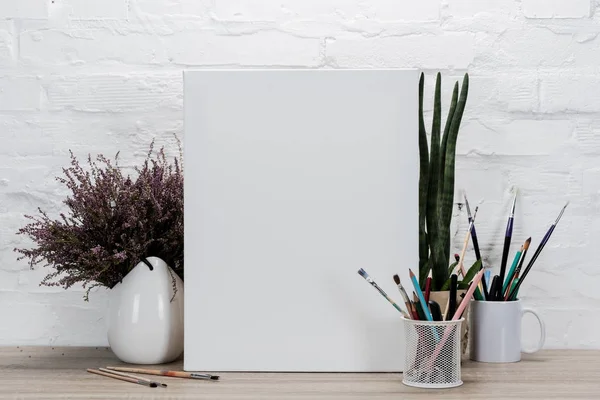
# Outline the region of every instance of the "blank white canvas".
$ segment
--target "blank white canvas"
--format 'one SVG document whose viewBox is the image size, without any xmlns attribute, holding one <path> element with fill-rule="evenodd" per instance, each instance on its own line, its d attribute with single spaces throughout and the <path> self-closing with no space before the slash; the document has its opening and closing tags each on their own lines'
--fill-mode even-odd
<svg viewBox="0 0 600 400">
<path fill-rule="evenodd" d="M 413 70 L 212 70 L 188 72 L 184 74 L 185 90 L 185 369 L 219 371 L 401 371 L 403 367 L 403 327 L 399 313 L 356 273 L 362 267 L 393 297 L 402 302 L 391 276 L 397 272 L 409 288 L 408 268 L 418 269 L 418 72 Z"/>
</svg>

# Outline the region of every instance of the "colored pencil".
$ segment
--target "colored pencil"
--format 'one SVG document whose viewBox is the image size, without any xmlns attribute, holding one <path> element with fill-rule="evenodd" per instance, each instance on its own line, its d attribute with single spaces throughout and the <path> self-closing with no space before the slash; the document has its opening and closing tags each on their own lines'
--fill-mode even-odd
<svg viewBox="0 0 600 400">
<path fill-rule="evenodd" d="M 501 291 L 502 285 L 505 279 L 506 267 L 512 236 L 513 226 L 515 207 L 516 207 L 517 191 L 515 191 L 514 197 L 510 213 L 508 218 L 506 230 L 505 235 L 504 246 L 502 255 L 502 259 L 500 267 L 499 281 L 500 283 L 493 295 L 495 298 L 495 300 L 502 300 L 503 298 Z"/>
<path fill-rule="evenodd" d="M 381 289 L 377 284 L 368 274 L 365 270 L 361 268 L 357 273 L 361 276 L 369 283 L 387 300 L 402 314 L 405 318 L 410 319 L 409 315 L 403 310 L 388 296 L 386 292 Z"/>
<path fill-rule="evenodd" d="M 150 387 L 154 388 L 157 387 L 156 383 L 151 383 L 146 380 L 142 379 L 128 377 L 115 374 L 94 369 L 87 369 L 87 372 L 123 381 Z"/>
<path fill-rule="evenodd" d="M 419 300 L 416 300 L 414 303 L 416 311 L 418 316 L 418 320 L 422 320 L 425 321 L 426 319 L 425 312 L 424 314 L 424 309 L 421 304 Z"/>
<path fill-rule="evenodd" d="M 504 297 L 505 292 L 510 280 L 511 280 L 514 275 L 516 269 L 520 259 L 522 253 L 524 249 L 524 246 L 521 246 L 520 250 L 516 253 L 510 268 L 503 283 L 502 290 L 502 296 Z"/>
<path fill-rule="evenodd" d="M 429 303 L 430 297 L 431 288 L 432 274 L 432 269 L 430 269 L 429 272 L 428 276 L 426 279 L 425 292 L 424 297 L 426 302 Z"/>
<path fill-rule="evenodd" d="M 457 309 L 452 318 L 452 322 L 460 319 L 465 310 L 468 306 L 476 288 L 481 280 L 485 270 L 480 270 L 475 276 L 471 282 L 471 284 L 463 299 Z M 451 325 L 445 328 L 445 332 L 442 338 L 438 343 L 434 351 L 428 364 L 429 369 L 431 369 L 444 346 L 450 334 L 453 330 Z"/>
<path fill-rule="evenodd" d="M 470 286 L 466 293 L 464 297 L 453 316 L 452 320 L 456 321 L 461 318 L 464 311 L 469 304 L 472 297 L 478 285 L 482 278 L 484 271 L 480 270 L 475 276 L 471 282 Z"/>
<path fill-rule="evenodd" d="M 415 308 L 408 296 L 401 282 L 399 275 L 397 275 L 397 274 L 393 276 L 394 282 L 395 282 L 400 293 L 407 308 L 409 316 L 413 319 L 418 320 L 419 318 Z"/>
<path fill-rule="evenodd" d="M 420 288 L 419 284 L 414 273 L 413 273 L 411 269 L 409 269 L 409 274 L 414 287 L 418 298 L 422 306 L 423 311 L 427 320 L 429 321 L 433 321 L 433 318 L 431 314 L 427 304 L 428 304 L 425 300 L 423 293 Z"/>
<path fill-rule="evenodd" d="M 533 266 L 539 255 L 549 240 L 556 226 L 560 220 L 565 210 L 569 203 L 567 202 L 560 212 L 557 218 L 548 230 L 539 245 L 523 273 L 520 277 L 514 289 L 512 289 L 508 299 L 514 299 L 519 288 Z"/>
<path fill-rule="evenodd" d="M 162 370 L 148 369 L 135 368 L 117 367 L 106 367 L 106 369 L 116 371 L 134 373 L 154 375 L 172 377 L 185 378 L 189 379 L 212 380 L 219 380 L 219 376 L 210 374 L 202 373 L 179 371 Z"/>
</svg>

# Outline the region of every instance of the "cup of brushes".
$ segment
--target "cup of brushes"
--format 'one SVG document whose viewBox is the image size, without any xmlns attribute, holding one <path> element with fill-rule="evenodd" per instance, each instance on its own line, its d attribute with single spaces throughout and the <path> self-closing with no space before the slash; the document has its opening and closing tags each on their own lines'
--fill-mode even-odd
<svg viewBox="0 0 600 400">
<path fill-rule="evenodd" d="M 470 302 L 489 304 L 474 306 L 475 314 L 469 323 L 475 336 L 471 341 L 471 358 L 477 361 L 500 362 L 520 361 L 521 341 L 515 339 L 515 332 L 520 331 L 520 317 L 530 311 L 540 322 L 540 339 L 537 347 L 529 352 L 537 351 L 544 345 L 545 327 L 539 315 L 532 310 L 522 308 L 518 297 L 519 289 L 548 241 L 568 205 L 564 206 L 536 249 L 526 268 L 521 272 L 532 238 L 527 239 L 515 256 L 510 269 L 506 271 L 508 256 L 512 235 L 516 197 L 515 193 L 506 229 L 500 272 L 490 280 L 485 278 L 486 271 L 482 263 L 475 228 L 476 209 L 472 217 L 465 194 L 469 225 L 461 254 L 457 259 L 449 284 L 449 295 L 445 307 L 430 299 L 430 277 L 426 283 L 424 294 L 414 273 L 409 270 L 414 293 L 411 301 L 397 274 L 393 277 L 403 299 L 405 310 L 400 306 L 378 286 L 376 282 L 362 268 L 357 272 L 403 315 L 405 330 L 406 345 L 403 383 L 410 386 L 429 388 L 455 387 L 462 384 L 460 377 L 460 331 Z M 509 349 L 508 353 L 491 353 L 482 348 L 482 343 L 490 337 L 485 333 L 505 325 L 511 332 L 495 335 L 497 341 L 488 345 Z M 479 262 L 478 269 L 473 276 L 465 270 L 463 263 L 468 243 L 471 236 L 476 257 Z M 458 273 L 469 283 L 468 290 L 461 296 L 457 296 L 458 286 Z"/>
<path fill-rule="evenodd" d="M 459 303 L 456 294 L 457 285 L 451 286 L 451 294 L 447 305 L 444 309 L 444 314 L 438 304 L 427 299 L 428 289 L 423 293 L 413 272 L 409 271 L 411 279 L 418 301 L 411 301 L 398 275 L 394 275 L 394 280 L 399 290 L 404 302 L 405 309 L 399 306 L 368 274 L 363 268 L 357 272 L 369 283 L 391 304 L 401 313 L 405 323 L 405 353 L 403 383 L 410 386 L 426 388 L 445 388 L 458 386 L 462 385 L 461 374 L 461 327 L 464 320 L 463 315 L 484 273 L 483 269 L 477 272 L 463 298 Z"/>
<path fill-rule="evenodd" d="M 531 309 L 523 307 L 518 297 L 520 287 L 531 270 L 550 238 L 569 203 L 562 208 L 558 216 L 547 231 L 524 270 L 522 270 L 532 239 L 528 238 L 516 253 L 509 270 L 506 270 L 510 245 L 512 238 L 512 232 L 516 199 L 516 194 L 508 219 L 499 274 L 493 277 L 483 300 L 473 302 L 473 317 L 471 321 L 472 340 L 470 346 L 470 357 L 473 361 L 499 363 L 521 361 L 521 352 L 532 353 L 540 350 L 543 346 L 545 339 L 545 325 L 538 313 Z M 521 344 L 521 322 L 522 316 L 527 313 L 531 313 L 538 321 L 540 328 L 540 335 L 537 345 L 533 348 L 523 348 Z"/>
</svg>

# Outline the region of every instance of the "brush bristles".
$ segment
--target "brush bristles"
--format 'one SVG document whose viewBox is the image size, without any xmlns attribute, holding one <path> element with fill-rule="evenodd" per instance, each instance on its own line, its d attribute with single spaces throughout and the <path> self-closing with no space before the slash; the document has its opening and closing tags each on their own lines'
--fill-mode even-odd
<svg viewBox="0 0 600 400">
<path fill-rule="evenodd" d="M 214 376 L 214 375 L 209 378 L 212 380 L 219 380 L 219 376 Z"/>
<path fill-rule="evenodd" d="M 398 275 L 397 274 L 393 276 L 394 281 L 396 285 L 400 285 L 401 283 L 401 281 Z"/>
<path fill-rule="evenodd" d="M 361 268 L 361 269 L 358 270 L 358 274 L 362 276 L 363 278 L 367 279 L 368 275 L 365 270 Z"/>
<path fill-rule="evenodd" d="M 523 246 L 523 250 L 527 250 L 529 247 L 532 239 L 531 238 L 530 236 L 526 241 Z"/>
</svg>

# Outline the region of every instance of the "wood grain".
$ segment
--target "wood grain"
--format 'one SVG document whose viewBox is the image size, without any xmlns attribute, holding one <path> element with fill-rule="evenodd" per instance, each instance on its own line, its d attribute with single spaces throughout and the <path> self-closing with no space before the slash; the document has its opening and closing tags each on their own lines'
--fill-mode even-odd
<svg viewBox="0 0 600 400">
<path fill-rule="evenodd" d="M 600 399 L 600 382 L 597 375 L 600 370 L 600 350 L 561 350 L 545 351 L 533 356 L 524 356 L 523 362 L 512 364 L 483 364 L 464 361 L 462 374 L 464 385 L 458 388 L 443 390 L 426 390 L 407 387 L 401 383 L 402 375 L 393 373 L 370 374 L 344 373 L 221 373 L 221 381 L 213 382 L 161 377 L 169 388 L 148 388 L 87 373 L 85 369 L 104 367 L 108 365 L 122 365 L 107 348 L 16 347 L 12 348 L 0 348 L 0 399 L 211 399 L 215 400 L 262 399 L 424 399 L 480 399 L 484 400 L 503 399 Z M 162 368 L 182 369 L 179 361 Z"/>
</svg>

